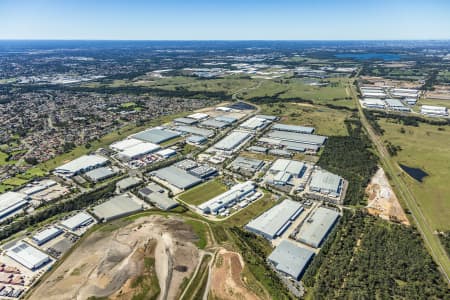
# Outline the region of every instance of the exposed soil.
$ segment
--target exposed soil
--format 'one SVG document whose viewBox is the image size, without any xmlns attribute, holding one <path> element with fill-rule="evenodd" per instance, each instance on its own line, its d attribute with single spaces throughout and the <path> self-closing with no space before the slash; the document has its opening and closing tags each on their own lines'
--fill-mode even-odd
<svg viewBox="0 0 450 300">
<path fill-rule="evenodd" d="M 66 299 L 87 299 L 92 296 L 99 297 L 108 297 L 112 299 L 130 299 L 139 292 L 140 287 L 133 283 L 138 276 L 151 272 L 144 267 L 144 258 L 154 258 L 154 266 L 150 269 L 158 278 L 160 290 L 159 299 L 175 299 L 183 278 L 191 275 L 199 261 L 199 250 L 194 244 L 196 237 L 189 227 L 180 219 L 157 216 L 148 216 L 114 227 L 109 230 L 98 230 L 85 239 L 73 252 L 43 283 L 38 286 L 29 299 L 61 300 Z M 119 220 L 115 222 L 123 222 Z"/>
<path fill-rule="evenodd" d="M 242 280 L 241 275 L 244 265 L 243 260 L 239 253 L 228 251 L 222 248 L 218 253 L 214 264 L 212 268 L 212 273 L 209 293 L 213 296 L 213 299 L 223 299 L 243 300 L 245 299 L 254 300 L 261 299 L 246 287 Z"/>
<path fill-rule="evenodd" d="M 370 214 L 377 216 L 379 216 L 384 219 L 393 221 L 401 223 L 406 225 L 410 225 L 409 221 L 397 198 L 388 181 L 384 171 L 381 167 L 373 177 L 371 181 L 366 190 L 369 197 L 368 202 L 367 209 Z"/>
</svg>

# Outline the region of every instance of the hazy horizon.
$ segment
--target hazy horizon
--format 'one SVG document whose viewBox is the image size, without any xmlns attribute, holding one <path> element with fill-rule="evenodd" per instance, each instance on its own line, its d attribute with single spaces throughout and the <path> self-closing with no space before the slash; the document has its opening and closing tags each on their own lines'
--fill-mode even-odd
<svg viewBox="0 0 450 300">
<path fill-rule="evenodd" d="M 276 1 L 236 0 L 220 1 L 195 0 L 187 2 L 179 0 L 153 1 L 132 0 L 125 2 L 116 0 L 80 1 L 67 1 L 45 0 L 23 1 L 0 0 L 0 40 L 41 40 L 179 40 L 184 41 L 201 40 L 288 40 L 321 40 L 445 40 L 450 39 L 450 2 L 441 0 L 421 1 L 414 0 L 406 1 L 370 0 L 366 1 L 348 0 L 341 1 L 321 0 L 310 2 L 288 0 Z"/>
</svg>

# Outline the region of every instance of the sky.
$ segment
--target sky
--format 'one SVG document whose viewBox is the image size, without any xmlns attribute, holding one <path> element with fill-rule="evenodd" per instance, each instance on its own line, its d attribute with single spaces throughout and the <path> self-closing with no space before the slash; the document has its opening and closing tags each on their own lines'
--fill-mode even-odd
<svg viewBox="0 0 450 300">
<path fill-rule="evenodd" d="M 311 0 L 274 1 L 260 0 L 146 0 L 0 0 L 0 39 L 34 39 L 131 40 L 380 40 L 425 39 L 450 39 L 450 1 L 444 0 Z"/>
</svg>

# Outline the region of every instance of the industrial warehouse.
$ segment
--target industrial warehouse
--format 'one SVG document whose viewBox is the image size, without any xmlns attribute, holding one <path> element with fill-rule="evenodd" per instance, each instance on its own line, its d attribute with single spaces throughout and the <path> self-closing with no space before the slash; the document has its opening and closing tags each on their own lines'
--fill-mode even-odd
<svg viewBox="0 0 450 300">
<path fill-rule="evenodd" d="M 248 230 L 264 237 L 270 240 L 274 239 L 282 234 L 301 213 L 302 213 L 303 209 L 302 205 L 298 202 L 291 200 L 287 199 L 282 202 L 278 204 L 264 213 L 258 217 L 250 221 L 244 228 Z"/>
<path fill-rule="evenodd" d="M 51 259 L 48 255 L 33 247 L 29 245 L 24 242 L 18 242 L 17 244 L 10 248 L 6 250 L 6 255 L 13 259 L 30 270 L 35 270 L 40 268 L 51 261 Z"/>
<path fill-rule="evenodd" d="M 268 257 L 267 260 L 272 264 L 275 269 L 285 275 L 289 276 L 295 280 L 299 280 L 311 261 L 315 253 L 305 248 L 300 247 L 289 241 L 283 240 Z"/>
<path fill-rule="evenodd" d="M 248 181 L 243 183 L 237 184 L 227 191 L 205 202 L 198 206 L 201 211 L 206 214 L 217 214 L 222 212 L 239 202 L 245 197 L 251 194 L 255 193 L 256 186 L 253 181 Z"/>
<path fill-rule="evenodd" d="M 230 165 L 229 167 L 234 171 L 244 173 L 247 175 L 252 175 L 256 172 L 262 169 L 264 165 L 264 161 L 252 158 L 242 157 L 243 156 L 238 156 Z"/>
<path fill-rule="evenodd" d="M 138 194 L 141 198 L 145 200 L 158 207 L 159 209 L 167 211 L 178 206 L 178 202 L 172 199 L 169 194 L 169 191 L 165 189 L 161 186 L 155 183 L 150 183 L 143 188 L 139 189 Z"/>
<path fill-rule="evenodd" d="M 181 126 L 179 126 L 175 127 L 176 130 L 181 132 L 185 134 L 190 134 L 202 136 L 206 138 L 208 138 L 213 137 L 215 133 L 214 132 L 213 130 L 191 126 L 185 125 Z"/>
<path fill-rule="evenodd" d="M 4 218 L 8 216 L 14 212 L 22 208 L 28 204 L 28 199 L 27 195 L 21 193 L 9 191 L 0 195 L 0 219 Z"/>
<path fill-rule="evenodd" d="M 114 176 L 118 173 L 117 171 L 112 168 L 108 167 L 102 167 L 86 172 L 84 176 L 90 181 L 94 183 L 96 183 L 105 180 Z"/>
<path fill-rule="evenodd" d="M 73 232 L 74 232 L 81 228 L 89 225 L 95 222 L 94 218 L 92 216 L 85 212 L 80 212 L 60 222 L 60 225 L 69 230 Z"/>
<path fill-rule="evenodd" d="M 421 114 L 434 117 L 444 117 L 449 116 L 448 110 L 446 107 L 440 106 L 422 105 L 421 108 Z"/>
<path fill-rule="evenodd" d="M 315 128 L 311 127 L 299 126 L 295 125 L 281 124 L 274 124 L 271 129 L 273 130 L 282 131 L 292 132 L 308 134 L 312 134 L 315 130 Z"/>
<path fill-rule="evenodd" d="M 67 163 L 63 165 L 58 167 L 54 170 L 55 174 L 62 175 L 69 177 L 80 174 L 99 167 L 106 165 L 110 161 L 106 158 L 98 155 L 84 155 Z"/>
<path fill-rule="evenodd" d="M 140 140 L 145 142 L 149 142 L 155 144 L 160 144 L 180 136 L 181 134 L 178 132 L 160 127 L 155 127 L 157 128 L 152 128 L 132 135 L 132 138 Z"/>
<path fill-rule="evenodd" d="M 58 236 L 63 233 L 63 230 L 55 226 L 54 226 L 47 228 L 33 235 L 31 239 L 35 244 L 39 246 L 42 245 Z"/>
<path fill-rule="evenodd" d="M 315 248 L 319 248 L 322 243 L 325 239 L 328 234 L 332 229 L 336 223 L 340 215 L 337 211 L 323 207 L 319 207 L 305 220 L 298 231 L 295 235 L 295 239 L 301 242 L 311 246 Z"/>
<path fill-rule="evenodd" d="M 119 159 L 126 161 L 134 160 L 147 154 L 153 153 L 157 151 L 162 148 L 159 145 L 147 142 L 143 142 L 138 144 L 137 144 L 130 147 L 126 148 L 120 152 L 118 154 Z"/>
<path fill-rule="evenodd" d="M 345 195 L 346 194 L 342 192 L 345 190 L 346 181 L 341 177 L 337 175 L 322 169 L 316 168 L 312 173 L 307 192 L 308 197 L 313 198 L 320 199 L 336 203 L 337 204 L 341 204 Z"/>
<path fill-rule="evenodd" d="M 241 148 L 245 143 L 253 137 L 254 136 L 250 133 L 245 131 L 234 130 L 224 138 L 215 144 L 212 148 L 207 151 L 210 152 L 216 152 L 218 151 L 225 154 L 230 154 L 235 152 Z"/>
<path fill-rule="evenodd" d="M 266 118 L 263 118 L 255 116 L 247 120 L 239 126 L 240 128 L 245 129 L 257 131 L 257 130 L 261 130 L 265 128 L 272 123 L 272 121 Z"/>
<path fill-rule="evenodd" d="M 134 213 L 140 211 L 144 209 L 143 205 L 134 199 L 129 195 L 125 194 L 114 196 L 114 197 L 96 206 L 92 210 L 93 214 L 98 217 L 98 219 L 105 222 Z"/>
<path fill-rule="evenodd" d="M 310 168 L 306 163 L 293 160 L 285 159 L 277 159 L 271 166 L 265 176 L 264 181 L 268 184 L 280 189 L 284 190 L 288 192 L 292 190 L 303 190 L 306 184 L 307 180 L 307 172 Z"/>
<path fill-rule="evenodd" d="M 186 190 L 202 182 L 202 179 L 199 178 L 190 174 L 186 171 L 174 166 L 168 166 L 170 167 L 163 168 L 152 172 L 150 175 L 164 181 L 173 186 L 181 190 L 181 191 Z"/>
</svg>

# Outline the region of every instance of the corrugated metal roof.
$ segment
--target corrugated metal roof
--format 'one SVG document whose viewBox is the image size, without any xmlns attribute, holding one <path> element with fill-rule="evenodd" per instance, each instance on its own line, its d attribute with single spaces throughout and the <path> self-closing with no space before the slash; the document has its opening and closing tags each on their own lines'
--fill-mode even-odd
<svg viewBox="0 0 450 300">
<path fill-rule="evenodd" d="M 303 242 L 314 247 L 319 247 L 323 240 L 332 228 L 336 222 L 339 217 L 339 213 L 336 211 L 322 207 L 320 207 L 304 222 L 299 231 L 297 235 L 298 239 Z"/>
<path fill-rule="evenodd" d="M 293 216 L 301 209 L 303 209 L 300 203 L 292 200 L 287 199 L 270 209 L 265 212 L 256 218 L 252 220 L 246 225 L 246 229 L 263 235 L 268 238 L 274 238 L 276 234 L 290 219 Z"/>
<path fill-rule="evenodd" d="M 186 189 L 202 182 L 202 180 L 174 166 L 170 166 L 165 168 L 152 172 L 152 175 L 156 176 L 161 179 L 178 188 L 182 189 Z"/>
<path fill-rule="evenodd" d="M 268 260 L 272 262 L 277 270 L 289 275 L 295 279 L 299 279 L 300 276 L 304 271 L 314 255 L 314 252 L 304 248 L 298 246 L 291 242 L 284 240 L 277 246 L 273 252 L 269 255 Z"/>
<path fill-rule="evenodd" d="M 324 190 L 336 193 L 338 193 L 342 179 L 340 176 L 324 170 L 317 170 L 313 172 L 310 183 L 310 187 L 317 189 Z"/>
<path fill-rule="evenodd" d="M 295 125 L 281 124 L 276 124 L 272 126 L 272 128 L 273 130 L 284 131 L 296 132 L 301 133 L 305 133 L 309 134 L 313 133 L 315 129 L 312 127 L 299 126 Z"/>
</svg>

